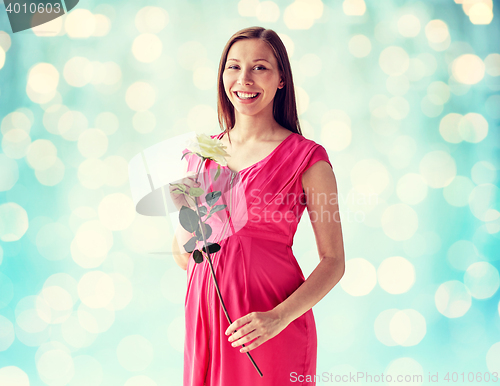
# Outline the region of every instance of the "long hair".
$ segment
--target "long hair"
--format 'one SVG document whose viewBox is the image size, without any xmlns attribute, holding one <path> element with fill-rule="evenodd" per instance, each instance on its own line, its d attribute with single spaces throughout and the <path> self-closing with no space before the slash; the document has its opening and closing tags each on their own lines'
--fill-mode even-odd
<svg viewBox="0 0 500 386">
<path fill-rule="evenodd" d="M 223 81 L 223 74 L 227 59 L 228 53 L 232 45 L 239 40 L 256 38 L 266 42 L 273 52 L 278 64 L 278 68 L 284 82 L 284 87 L 278 88 L 273 101 L 273 115 L 276 122 L 285 128 L 295 133 L 302 135 L 298 118 L 293 81 L 290 63 L 286 49 L 283 43 L 275 31 L 256 26 L 243 29 L 235 33 L 229 40 L 223 50 L 219 64 L 218 75 L 218 104 L 217 108 L 219 125 L 223 131 L 227 134 L 230 142 L 229 134 L 229 130 L 233 128 L 235 124 L 235 118 L 234 107 L 228 98 L 225 91 Z"/>
</svg>

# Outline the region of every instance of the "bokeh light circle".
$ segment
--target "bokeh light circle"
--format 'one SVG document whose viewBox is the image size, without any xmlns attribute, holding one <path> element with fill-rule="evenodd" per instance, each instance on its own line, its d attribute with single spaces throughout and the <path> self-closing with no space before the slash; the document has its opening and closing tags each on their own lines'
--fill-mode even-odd
<svg viewBox="0 0 500 386">
<path fill-rule="evenodd" d="M 375 286 L 377 281 L 376 269 L 370 262 L 362 258 L 353 258 L 346 261 L 345 273 L 340 282 L 342 289 L 350 295 L 353 296 L 364 296 L 371 292 Z"/>
<path fill-rule="evenodd" d="M 153 359 L 154 355 L 153 347 L 150 341 L 141 335 L 129 335 L 122 339 L 119 343 L 116 350 L 118 360 L 122 367 L 127 370 L 133 372 L 143 371 L 150 365 Z"/>
<path fill-rule="evenodd" d="M 452 73 L 454 77 L 458 82 L 469 85 L 477 84 L 478 82 L 482 80 L 485 74 L 485 65 L 483 61 L 477 56 L 473 54 L 464 54 L 455 59 L 452 65 Z"/>
<path fill-rule="evenodd" d="M 418 216 L 415 210 L 405 204 L 400 203 L 388 206 L 382 214 L 381 221 L 382 228 L 385 234 L 390 238 L 397 241 L 408 240 L 414 235 L 418 227 Z"/>
<path fill-rule="evenodd" d="M 22 370 L 18 367 L 14 366 L 7 366 L 0 369 L 0 384 L 4 386 L 30 386 L 29 376 Z"/>
<path fill-rule="evenodd" d="M 163 46 L 161 41 L 156 35 L 148 33 L 144 33 L 135 38 L 132 44 L 132 52 L 135 58 L 139 61 L 145 63 L 150 63 L 158 59 L 161 55 Z"/>
<path fill-rule="evenodd" d="M 17 241 L 22 238 L 28 229 L 29 224 L 28 215 L 24 208 L 15 202 L 8 202 L 0 205 L 0 240 L 4 242 L 10 242 Z"/>
<path fill-rule="evenodd" d="M 14 326 L 12 322 L 4 316 L 0 314 L 0 352 L 4 352 L 11 346 L 15 339 L 15 335 Z M 1 381 L 1 376 L 0 379 Z"/>
<path fill-rule="evenodd" d="M 28 86 L 34 91 L 40 94 L 49 94 L 55 91 L 58 85 L 59 81 L 59 73 L 53 65 L 49 63 L 38 63 L 31 68 L 28 74 Z"/>
<path fill-rule="evenodd" d="M 395 256 L 384 259 L 378 268 L 377 272 L 377 276 L 379 284 L 385 291 L 391 294 L 401 294 L 409 291 L 415 282 L 415 267 L 406 259 L 399 256 Z"/>
<path fill-rule="evenodd" d="M 470 291 L 472 296 L 477 299 L 487 299 L 494 295 L 497 291 L 500 285 L 500 279 L 498 269 L 488 262 L 475 262 L 468 267 L 464 275 L 464 283 Z"/>
<path fill-rule="evenodd" d="M 451 318 L 455 318 L 463 316 L 469 309 L 472 303 L 470 290 L 461 282 L 456 280 L 448 281 L 440 285 L 435 293 L 435 297 L 434 298 L 437 310 L 446 317 Z"/>
<path fill-rule="evenodd" d="M 145 6 L 138 11 L 135 18 L 135 25 L 137 29 L 140 33 L 149 33 L 154 34 L 158 33 L 163 30 L 169 21 L 169 17 L 168 13 L 164 8 L 153 6 Z"/>
<path fill-rule="evenodd" d="M 110 230 L 114 231 L 123 230 L 129 227 L 133 221 L 136 215 L 135 207 L 134 203 L 130 197 L 122 193 L 115 193 L 105 196 L 99 205 L 98 212 L 99 218 L 103 225 Z"/>
<path fill-rule="evenodd" d="M 358 58 L 362 58 L 368 56 L 372 48 L 370 40 L 366 35 L 359 34 L 352 37 L 349 41 L 348 45 L 349 51 L 354 57 Z"/>
<path fill-rule="evenodd" d="M 57 159 L 57 149 L 55 145 L 50 140 L 42 139 L 38 139 L 31 143 L 28 148 L 26 156 L 26 160 L 31 167 L 36 170 L 45 170 L 53 166 Z"/>
<path fill-rule="evenodd" d="M 79 136 L 78 141 L 78 149 L 83 156 L 87 158 L 98 158 L 105 154 L 108 148 L 108 139 L 105 133 L 98 129 L 87 129 Z"/>
<path fill-rule="evenodd" d="M 19 176 L 19 169 L 16 161 L 13 159 L 3 154 L 0 154 L 0 170 L 2 170 L 2 173 L 0 173 L 0 192 L 5 191 L 12 189 L 18 180 Z"/>
<path fill-rule="evenodd" d="M 463 207 L 469 204 L 469 197 L 475 186 L 471 180 L 466 177 L 462 176 L 456 176 L 449 185 L 443 188 L 443 195 L 446 201 L 449 204 L 456 207 Z"/>
<path fill-rule="evenodd" d="M 426 153 L 420 162 L 419 167 L 420 173 L 428 185 L 433 188 L 442 188 L 450 184 L 456 176 L 456 163 L 449 153 L 439 150 Z"/>
<path fill-rule="evenodd" d="M 384 49 L 381 53 L 379 57 L 379 64 L 383 72 L 388 75 L 395 76 L 402 75 L 409 67 L 410 61 L 408 53 L 402 48 L 397 46 L 391 46 Z"/>
<path fill-rule="evenodd" d="M 111 277 L 105 273 L 100 271 L 92 271 L 84 274 L 78 284 L 78 293 L 82 303 L 91 308 L 104 308 L 111 302 L 115 294 L 115 290 L 113 281 Z"/>
<path fill-rule="evenodd" d="M 156 93 L 153 87 L 149 84 L 145 82 L 138 81 L 129 86 L 126 92 L 125 99 L 127 104 L 132 110 L 137 111 L 145 111 L 152 107 L 155 102 L 156 98 Z"/>
<path fill-rule="evenodd" d="M 415 205 L 423 201 L 427 196 L 428 191 L 428 187 L 423 178 L 420 174 L 414 173 L 407 173 L 398 180 L 396 188 L 396 192 L 399 199 L 403 202 L 411 205 Z"/>
</svg>

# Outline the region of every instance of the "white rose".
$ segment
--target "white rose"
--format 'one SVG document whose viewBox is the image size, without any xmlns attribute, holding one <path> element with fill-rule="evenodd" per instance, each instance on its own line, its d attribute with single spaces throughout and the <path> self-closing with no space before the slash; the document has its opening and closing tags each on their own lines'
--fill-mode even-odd
<svg viewBox="0 0 500 386">
<path fill-rule="evenodd" d="M 227 147 L 218 139 L 212 138 L 205 134 L 198 134 L 195 140 L 191 140 L 187 147 L 188 150 L 199 155 L 204 158 L 213 160 L 215 162 L 223 166 L 227 166 L 227 163 L 225 157 L 230 156 L 224 149 Z"/>
</svg>

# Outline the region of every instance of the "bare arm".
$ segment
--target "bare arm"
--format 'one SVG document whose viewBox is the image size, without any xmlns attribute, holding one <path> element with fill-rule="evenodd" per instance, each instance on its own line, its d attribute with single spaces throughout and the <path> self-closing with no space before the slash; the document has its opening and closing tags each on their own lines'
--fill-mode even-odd
<svg viewBox="0 0 500 386">
<path fill-rule="evenodd" d="M 345 270 L 345 263 L 344 250 L 338 204 L 338 199 L 336 180 L 332 169 L 326 161 L 318 161 L 303 174 L 302 183 L 307 199 L 307 207 L 315 235 L 320 261 L 317 267 L 300 287 L 284 301 L 273 309 L 287 325 L 310 309 L 322 299 L 341 279 Z"/>
</svg>

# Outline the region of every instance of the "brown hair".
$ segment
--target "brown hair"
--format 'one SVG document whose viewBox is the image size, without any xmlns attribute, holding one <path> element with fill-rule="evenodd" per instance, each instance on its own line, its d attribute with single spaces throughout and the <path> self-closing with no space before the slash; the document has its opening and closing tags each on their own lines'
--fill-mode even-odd
<svg viewBox="0 0 500 386">
<path fill-rule="evenodd" d="M 298 118 L 292 74 L 289 60 L 285 46 L 275 31 L 256 26 L 243 29 L 235 33 L 229 40 L 223 50 L 219 64 L 218 77 L 218 107 L 217 105 L 219 125 L 228 136 L 229 140 L 229 130 L 233 128 L 235 124 L 235 120 L 234 107 L 228 98 L 225 91 L 223 81 L 223 74 L 229 50 L 234 43 L 243 39 L 251 39 L 255 38 L 266 42 L 273 52 L 278 64 L 278 68 L 284 82 L 284 87 L 278 88 L 273 101 L 273 115 L 276 122 L 285 128 L 295 133 L 302 135 Z"/>
</svg>

